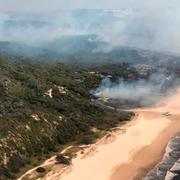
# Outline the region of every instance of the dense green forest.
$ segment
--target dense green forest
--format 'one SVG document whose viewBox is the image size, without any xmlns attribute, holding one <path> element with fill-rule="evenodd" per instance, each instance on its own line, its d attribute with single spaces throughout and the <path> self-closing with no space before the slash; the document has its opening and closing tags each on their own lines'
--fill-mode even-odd
<svg viewBox="0 0 180 180">
<path fill-rule="evenodd" d="M 90 91 L 98 86 L 103 76 L 110 75 L 114 78 L 118 76 L 127 79 L 138 78 L 138 74 L 135 69 L 124 63 L 114 64 L 102 64 L 98 66 L 94 66 L 85 64 L 81 65 L 69 63 L 55 63 L 33 60 L 20 57 L 13 60 L 9 60 L 1 56 L 0 61 L 0 163 L 0 179 L 15 179 L 17 173 L 28 164 L 32 164 L 32 159 L 41 159 L 41 157 L 52 152 L 58 152 L 66 143 L 85 144 L 92 143 L 99 135 L 91 129 L 95 128 L 102 130 L 107 130 L 117 125 L 119 122 L 129 120 L 134 113 L 122 112 L 118 112 L 96 103 L 92 101 Z"/>
</svg>

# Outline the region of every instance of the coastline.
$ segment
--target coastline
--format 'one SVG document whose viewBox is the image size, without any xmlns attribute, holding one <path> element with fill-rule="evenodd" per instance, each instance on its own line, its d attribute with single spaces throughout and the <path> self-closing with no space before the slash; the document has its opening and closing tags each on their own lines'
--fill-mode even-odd
<svg viewBox="0 0 180 180">
<path fill-rule="evenodd" d="M 82 180 L 87 176 L 88 177 L 92 174 L 98 174 L 97 170 L 103 173 L 99 176 L 97 176 L 97 179 L 102 178 L 109 180 L 117 180 L 113 178 L 116 176 L 119 177 L 119 169 L 118 164 L 122 164 L 125 162 L 131 162 L 130 158 L 134 156 L 139 154 L 138 152 L 143 150 L 145 148 L 144 143 L 148 146 L 152 145 L 154 138 L 155 140 L 163 130 L 169 127 L 170 120 L 164 117 L 159 122 L 159 126 L 154 122 L 158 119 L 156 117 L 160 115 L 160 113 L 155 113 L 153 114 L 148 112 L 137 112 L 135 117 L 132 118 L 132 120 L 116 128 L 109 134 L 107 134 L 101 138 L 94 144 L 88 146 L 83 150 L 83 154 L 81 154 L 81 151 L 78 152 L 76 157 L 72 161 L 72 165 L 70 166 L 57 165 L 55 162 L 55 156 L 54 156 L 47 160 L 41 165 L 37 167 L 43 166 L 43 167 L 49 163 L 52 164 L 50 170 L 45 176 L 39 177 L 38 176 L 39 180 L 58 180 L 60 179 L 65 180 L 69 180 L 73 177 Z M 153 134 L 153 136 L 145 141 L 143 141 L 144 137 L 141 136 L 140 130 L 148 126 L 150 127 L 149 132 L 144 129 L 143 133 L 147 133 L 147 139 L 150 134 Z M 34 170 L 38 167 L 32 169 L 27 172 L 17 180 L 22 180 L 25 175 L 29 175 L 28 176 L 33 178 Z M 129 136 L 137 138 L 137 140 L 132 140 L 131 143 L 126 143 L 129 138 Z M 80 164 L 78 171 L 82 174 L 74 174 L 76 166 Z M 110 166 L 107 166 L 106 162 L 110 162 L 111 158 L 113 159 Z M 94 167 L 94 171 L 92 172 L 89 171 L 89 167 Z M 92 179 L 96 180 L 95 177 L 90 177 L 91 178 L 86 180 Z M 151 118 L 155 118 L 155 121 L 150 121 Z M 106 170 L 102 172 L 101 168 Z M 121 157 L 117 156 L 122 153 Z M 142 117 L 146 114 L 146 118 Z M 82 167 L 81 164 L 85 164 Z M 108 157 L 109 153 L 111 155 Z"/>
<path fill-rule="evenodd" d="M 125 180 L 132 179 L 137 180 L 141 179 L 152 169 L 161 161 L 165 153 L 166 147 L 170 140 L 179 132 L 180 132 L 180 110 L 179 112 L 180 104 L 180 93 L 179 89 L 178 89 L 176 94 L 173 95 L 164 99 L 157 107 L 151 108 L 145 108 L 144 111 L 145 113 L 148 112 L 152 115 L 154 112 L 160 116 L 160 117 L 164 116 L 164 112 L 166 112 L 170 113 L 170 116 L 166 116 L 166 118 L 170 120 L 169 121 L 168 126 L 165 127 L 152 142 L 149 146 L 145 146 L 131 156 L 129 161 L 125 163 L 117 165 L 113 170 L 110 180 L 117 180 L 121 179 Z M 141 113 L 142 109 L 138 109 L 136 111 Z M 128 170 L 131 169 L 131 171 Z"/>
<path fill-rule="evenodd" d="M 73 160 L 71 167 L 67 169 L 63 174 L 59 174 L 52 172 L 50 173 L 52 174 L 41 179 L 46 180 L 51 180 L 49 179 L 57 180 L 61 179 L 62 180 L 71 180 L 72 178 L 80 180 L 86 179 L 87 180 L 100 180 L 98 179 L 109 180 L 113 173 L 114 168 L 119 164 L 123 164 L 125 162 L 130 162 L 129 158 L 133 156 L 136 152 L 144 148 L 146 145 L 149 146 L 163 130 L 169 126 L 169 119 L 163 117 L 157 121 L 159 114 L 158 112 L 153 115 L 154 121 L 151 121 L 152 115 L 148 114 L 146 118 L 143 117 L 144 114 L 139 113 L 133 120 L 120 128 L 124 129 L 123 134 L 121 130 L 117 133 L 116 131 L 116 138 L 112 142 L 96 144 L 93 151 L 88 152 L 88 156 L 81 157 L 79 156 Z M 148 131 L 145 127 L 150 127 Z"/>
<path fill-rule="evenodd" d="M 180 130 L 180 116 L 176 117 L 176 116 L 170 119 L 171 121 L 169 125 L 161 132 L 149 146 L 142 147 L 139 151 L 135 152 L 128 163 L 122 164 L 114 168 L 114 171 L 110 179 L 111 180 L 117 180 L 121 179 L 125 180 L 134 179 L 138 180 L 143 178 L 156 164 L 160 162 L 164 155 L 166 147 L 168 143 Z"/>
<path fill-rule="evenodd" d="M 70 180 L 75 179 L 82 180 L 86 179 L 87 180 L 117 180 L 121 179 L 125 180 L 134 179 L 142 179 L 147 173 L 150 170 L 161 160 L 164 154 L 166 146 L 171 138 L 180 131 L 180 115 L 179 111 L 180 103 L 180 93 L 179 93 L 171 97 L 164 99 L 165 105 L 163 102 L 158 107 L 138 109 L 133 111 L 136 112 L 136 116 L 130 121 L 114 130 L 108 135 L 106 135 L 95 143 L 86 147 L 83 151 L 79 151 L 76 157 L 72 161 L 72 165 L 67 167 L 63 167 L 59 165 L 54 165 L 48 173 L 44 176 L 39 178 L 39 180 Z M 170 116 L 163 115 L 166 112 L 171 112 Z"/>
<path fill-rule="evenodd" d="M 148 172 L 145 177 L 144 180 L 155 179 L 159 179 L 157 180 L 163 179 L 167 180 L 176 179 L 180 179 L 180 158 L 180 131 L 179 133 L 178 133 L 171 139 L 166 147 L 165 153 L 161 161 Z"/>
</svg>

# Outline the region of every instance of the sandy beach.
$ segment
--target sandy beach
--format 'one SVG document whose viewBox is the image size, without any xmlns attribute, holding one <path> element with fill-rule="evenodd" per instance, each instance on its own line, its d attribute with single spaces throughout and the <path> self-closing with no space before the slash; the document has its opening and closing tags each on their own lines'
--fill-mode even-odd
<svg viewBox="0 0 180 180">
<path fill-rule="evenodd" d="M 67 172 L 60 176 L 48 178 L 46 179 L 53 179 L 70 180 L 74 179 L 83 180 L 100 180 L 98 179 L 107 180 L 117 180 L 121 179 L 125 180 L 134 179 L 142 179 L 142 176 L 156 164 L 160 161 L 164 153 L 165 148 L 168 142 L 176 133 L 180 131 L 180 115 L 179 111 L 180 105 L 180 93 L 166 99 L 158 106 L 154 108 L 142 109 L 136 110 L 137 116 L 129 123 L 122 127 L 126 130 L 125 133 L 115 134 L 116 138 L 113 142 L 106 144 L 101 144 L 97 146 L 95 151 L 92 156 L 84 157 L 86 158 L 78 157 L 73 160 L 73 164 L 71 168 L 67 174 Z M 172 116 L 166 116 L 162 114 L 165 112 L 170 112 Z"/>
<path fill-rule="evenodd" d="M 157 106 L 153 108 L 135 109 L 136 115 L 131 121 L 126 124 L 121 126 L 118 130 L 112 132 L 111 136 L 105 137 L 100 140 L 96 143 L 85 149 L 83 154 L 79 153 L 76 158 L 72 159 L 72 166 L 65 168 L 62 172 L 62 166 L 55 166 L 47 173 L 45 177 L 38 179 L 47 180 L 117 180 L 121 179 L 125 180 L 136 179 L 140 179 L 155 165 L 162 159 L 166 146 L 168 142 L 176 133 L 180 131 L 180 114 L 179 110 L 180 106 L 180 92 L 175 95 L 165 99 Z M 169 111 L 170 115 L 169 116 L 162 114 Z"/>
<path fill-rule="evenodd" d="M 106 180 L 113 179 L 119 179 L 119 173 L 121 173 L 121 169 L 115 167 L 119 164 L 122 164 L 131 160 L 130 157 L 132 157 L 138 152 L 145 146 L 151 145 L 153 141 L 164 128 L 168 127 L 169 123 L 169 120 L 165 118 L 158 118 L 158 114 L 153 117 L 153 121 L 158 121 L 158 123 L 153 123 L 151 120 L 151 116 L 144 118 L 147 113 L 140 113 L 136 118 L 138 119 L 133 120 L 131 126 L 127 127 L 129 129 L 123 134 L 118 136 L 115 141 L 109 144 L 101 145 L 97 147 L 96 151 L 93 156 L 87 157 L 82 159 L 78 158 L 73 161 L 73 166 L 71 172 L 67 174 L 63 174 L 63 176 L 59 179 L 66 180 L 76 179 L 81 180 L 97 180 L 102 179 Z M 122 171 L 126 174 L 130 174 L 128 167 L 126 173 L 123 168 Z M 112 172 L 113 174 L 111 178 Z M 124 178 L 121 179 L 125 180 Z M 148 128 L 143 127 L 149 127 Z"/>
<path fill-rule="evenodd" d="M 165 149 L 166 146 L 168 142 L 174 135 L 180 131 L 180 122 L 179 120 L 180 116 L 175 116 L 170 120 L 174 121 L 168 125 L 153 141 L 151 144 L 142 148 L 138 151 L 132 156 L 130 157 L 130 161 L 128 162 L 115 167 L 112 175 L 110 179 L 113 180 L 117 180 L 121 179 L 125 180 L 134 179 L 139 180 L 137 179 L 142 179 L 143 175 L 144 177 L 148 171 L 162 159 Z"/>
<path fill-rule="evenodd" d="M 164 100 L 160 106 L 155 108 L 149 109 L 144 109 L 143 113 L 147 114 L 148 112 L 152 115 L 156 113 L 160 116 L 162 116 L 162 112 L 170 112 L 171 114 L 172 115 L 167 118 L 171 121 L 168 124 L 158 135 L 152 142 L 149 146 L 145 146 L 138 151 L 132 156 L 130 157 L 130 161 L 126 163 L 122 164 L 120 164 L 114 168 L 113 173 L 110 179 L 111 180 L 117 180 L 121 179 L 125 180 L 134 179 L 139 180 L 137 179 L 142 179 L 150 169 L 156 165 L 162 158 L 165 150 L 165 148 L 169 140 L 179 132 L 180 132 L 180 95 L 179 90 L 177 94 L 172 96 L 165 99 Z M 137 113 L 139 111 L 140 114 L 142 114 L 142 110 L 136 110 Z"/>
</svg>

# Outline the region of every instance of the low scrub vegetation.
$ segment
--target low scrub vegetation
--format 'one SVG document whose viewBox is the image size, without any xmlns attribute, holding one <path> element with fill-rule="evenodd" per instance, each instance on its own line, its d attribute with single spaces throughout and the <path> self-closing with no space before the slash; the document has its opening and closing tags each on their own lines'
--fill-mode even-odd
<svg viewBox="0 0 180 180">
<path fill-rule="evenodd" d="M 96 67 L 85 65 L 81 66 L 76 64 L 64 63 L 51 63 L 21 58 L 17 60 L 8 60 L 1 57 L 0 60 L 0 163 L 0 179 L 13 179 L 20 169 L 28 164 L 32 164 L 32 158 L 39 159 L 45 155 L 57 150 L 57 146 L 60 147 L 67 143 L 74 142 L 78 144 L 84 143 L 85 144 L 92 143 L 97 136 L 91 129 L 96 128 L 99 130 L 106 130 L 115 126 L 120 122 L 131 118 L 132 114 L 126 113 L 117 113 L 113 110 L 107 109 L 91 101 L 91 96 L 89 91 L 97 87 L 102 79 L 102 75 L 107 76 L 109 73 L 113 78 L 117 75 L 126 78 L 132 77 L 137 78 L 138 74 L 134 69 L 130 70 L 127 64 L 123 64 L 108 66 L 103 65 Z M 67 160 L 57 155 L 58 160 L 62 161 L 67 165 Z M 99 73 L 88 73 L 94 71 Z M 113 72 L 112 67 L 116 67 Z"/>
</svg>

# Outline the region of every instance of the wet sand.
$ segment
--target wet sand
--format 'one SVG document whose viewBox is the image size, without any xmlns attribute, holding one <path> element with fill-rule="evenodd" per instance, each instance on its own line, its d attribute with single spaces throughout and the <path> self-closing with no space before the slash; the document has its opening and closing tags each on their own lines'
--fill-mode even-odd
<svg viewBox="0 0 180 180">
<path fill-rule="evenodd" d="M 151 145 L 143 147 L 143 148 L 138 151 L 131 157 L 130 162 L 120 165 L 114 168 L 114 171 L 110 179 L 113 180 L 118 180 L 122 179 L 125 180 L 134 179 L 139 180 L 137 179 L 142 179 L 142 177 L 146 175 L 147 172 L 159 162 L 162 158 L 165 151 L 165 148 L 169 140 L 174 136 L 180 131 L 180 116 L 173 116 L 171 119 L 172 121 L 157 137 L 151 144 Z"/>
</svg>

